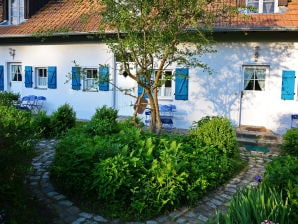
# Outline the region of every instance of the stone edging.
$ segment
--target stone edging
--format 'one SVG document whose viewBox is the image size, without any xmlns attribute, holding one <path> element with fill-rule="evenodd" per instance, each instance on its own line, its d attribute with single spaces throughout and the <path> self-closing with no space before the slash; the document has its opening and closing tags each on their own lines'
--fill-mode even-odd
<svg viewBox="0 0 298 224">
<path fill-rule="evenodd" d="M 37 143 L 38 156 L 32 159 L 32 169 L 27 176 L 26 181 L 34 196 L 47 205 L 48 208 L 57 216 L 53 224 L 87 224 L 110 223 L 121 223 L 120 220 L 115 220 L 111 221 L 100 215 L 88 213 L 84 212 L 62 194 L 56 192 L 49 179 L 49 168 L 54 158 L 56 140 L 45 140 Z M 168 214 L 144 222 L 128 222 L 125 224 L 151 224 L 172 223 L 195 224 L 206 223 L 209 218 L 214 216 L 216 210 L 219 209 L 225 211 L 228 203 L 234 193 L 238 190 L 247 185 L 257 185 L 255 178 L 256 175 L 262 175 L 264 172 L 264 165 L 269 161 L 272 156 L 277 156 L 277 153 L 267 153 L 251 152 L 244 150 L 242 150 L 241 156 L 247 158 L 249 163 L 247 170 L 241 172 L 237 176 L 230 180 L 228 184 L 219 188 L 215 191 L 210 193 L 203 198 L 199 200 L 197 206 L 193 208 L 182 208 Z"/>
</svg>

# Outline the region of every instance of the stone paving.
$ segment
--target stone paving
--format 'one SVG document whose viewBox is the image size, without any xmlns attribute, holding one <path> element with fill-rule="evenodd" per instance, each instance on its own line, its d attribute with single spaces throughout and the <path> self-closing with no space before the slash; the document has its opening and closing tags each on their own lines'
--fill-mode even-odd
<svg viewBox="0 0 298 224">
<path fill-rule="evenodd" d="M 247 185 L 257 185 L 258 183 L 255 177 L 264 173 L 264 165 L 273 157 L 278 155 L 274 152 L 267 153 L 248 151 L 241 148 L 241 157 L 248 159 L 249 164 L 246 170 L 243 171 L 233 178 L 225 185 L 210 193 L 203 198 L 199 200 L 196 207 L 189 208 L 187 207 L 182 208 L 165 215 L 143 222 L 126 222 L 126 224 L 159 224 L 163 223 L 192 224 L 202 224 L 207 222 L 208 218 L 213 217 L 217 209 L 225 211 L 228 203 L 233 195 L 238 190 Z M 110 223 L 116 224 L 121 223 L 120 220 L 110 220 L 98 214 L 91 214 L 83 211 L 71 201 L 67 199 L 64 195 L 56 191 L 54 187 L 50 182 L 49 177 L 49 168 L 54 158 L 56 140 L 45 140 L 37 143 L 38 154 L 39 155 L 32 160 L 32 169 L 28 175 L 26 181 L 34 196 L 47 205 L 48 207 L 56 216 L 53 224 L 87 224 Z"/>
</svg>

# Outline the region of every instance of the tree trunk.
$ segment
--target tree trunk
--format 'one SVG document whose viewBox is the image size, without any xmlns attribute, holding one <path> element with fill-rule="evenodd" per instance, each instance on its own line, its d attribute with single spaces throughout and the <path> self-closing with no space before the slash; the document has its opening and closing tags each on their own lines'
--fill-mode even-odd
<svg viewBox="0 0 298 224">
<path fill-rule="evenodd" d="M 158 99 L 155 95 L 155 93 L 153 97 L 152 94 L 153 93 L 147 93 L 149 98 L 150 106 L 151 110 L 151 114 L 150 131 L 153 133 L 160 134 L 161 132 L 161 124 L 159 110 Z"/>
</svg>

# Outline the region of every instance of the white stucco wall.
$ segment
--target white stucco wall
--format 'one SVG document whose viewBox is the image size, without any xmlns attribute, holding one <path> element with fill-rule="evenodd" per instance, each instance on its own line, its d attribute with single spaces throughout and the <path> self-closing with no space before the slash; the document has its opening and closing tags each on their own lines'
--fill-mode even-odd
<svg viewBox="0 0 298 224">
<path fill-rule="evenodd" d="M 189 101 L 167 100 L 161 100 L 160 104 L 175 104 L 177 108 L 175 115 L 174 126 L 178 128 L 189 128 L 193 122 L 207 115 L 211 116 L 220 115 L 229 117 L 235 125 L 247 125 L 264 126 L 278 133 L 283 133 L 290 127 L 291 119 L 290 114 L 298 114 L 297 92 L 294 100 L 281 100 L 282 70 L 294 70 L 298 75 L 298 42 L 252 42 L 248 43 L 240 42 L 228 42 L 226 43 L 218 43 L 214 45 L 217 52 L 205 55 L 201 58 L 213 71 L 211 75 L 199 68 L 189 68 Z M 87 92 L 71 90 L 71 81 L 66 84 L 74 59 L 81 67 L 95 67 L 101 64 L 109 64 L 111 77 L 122 88 L 134 88 L 136 94 L 137 86 L 135 82 L 118 74 L 120 69 L 115 66 L 114 57 L 105 44 L 95 43 L 78 43 L 80 44 L 24 45 L 0 45 L 0 65 L 4 65 L 5 79 L 5 90 L 10 90 L 6 72 L 8 63 L 13 62 L 22 62 L 23 70 L 26 65 L 35 67 L 46 66 L 57 66 L 57 89 L 50 89 L 44 90 L 33 88 L 25 88 L 24 81 L 18 91 L 22 96 L 31 94 L 38 95 L 43 95 L 47 97 L 46 110 L 50 113 L 57 109 L 60 105 L 67 103 L 71 104 L 80 119 L 90 119 L 96 109 L 104 105 L 114 107 L 119 110 L 119 115 L 132 115 L 134 99 L 118 91 L 110 84 L 110 91 Z M 265 65 L 269 67 L 269 73 L 266 77 L 265 91 L 244 91 L 241 110 L 241 121 L 240 117 L 240 94 L 243 89 L 243 65 Z M 9 47 L 16 50 L 14 60 L 9 54 Z M 259 57 L 255 60 L 255 46 L 259 46 Z M 296 79 L 295 88 L 298 92 L 298 84 Z M 144 114 L 139 116 L 144 119 Z"/>
</svg>

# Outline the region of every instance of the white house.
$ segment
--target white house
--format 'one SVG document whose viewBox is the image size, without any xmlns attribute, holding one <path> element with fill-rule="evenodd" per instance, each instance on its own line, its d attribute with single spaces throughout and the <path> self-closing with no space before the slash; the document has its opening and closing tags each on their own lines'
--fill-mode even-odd
<svg viewBox="0 0 298 224">
<path fill-rule="evenodd" d="M 193 122 L 205 116 L 211 116 L 220 115 L 229 117 L 236 126 L 245 125 L 265 127 L 279 133 L 283 133 L 291 127 L 291 115 L 298 114 L 298 83 L 296 76 L 298 69 L 298 0 L 287 1 L 269 0 L 244 0 L 236 1 L 241 12 L 241 5 L 255 6 L 254 12 L 242 11 L 249 14 L 249 18 L 239 18 L 228 24 L 222 23 L 216 24 L 214 28 L 214 35 L 216 52 L 203 55 L 201 59 L 210 66 L 213 71 L 211 75 L 198 68 L 181 68 L 171 67 L 166 72 L 174 75 L 177 68 L 189 78 L 182 80 L 177 79 L 166 83 L 161 89 L 160 104 L 173 104 L 177 107 L 174 117 L 174 127 L 181 128 L 189 128 Z M 136 83 L 122 75 L 115 57 L 104 42 L 95 35 L 97 28 L 96 18 L 91 19 L 88 23 L 82 22 L 81 15 L 88 9 L 88 0 L 80 5 L 74 4 L 74 0 L 34 0 L 0 0 L 0 91 L 10 91 L 18 93 L 22 96 L 31 95 L 43 96 L 47 98 L 45 108 L 49 114 L 65 103 L 72 105 L 79 119 L 90 119 L 96 109 L 104 105 L 118 109 L 120 115 L 132 115 L 135 99 L 126 95 L 114 86 L 133 89 L 133 94 L 137 95 L 138 89 Z M 109 74 L 112 83 L 95 84 L 95 77 Z M 38 34 L 47 31 L 49 35 L 45 38 Z M 80 71 L 84 74 L 85 78 L 79 76 Z M 132 63 L 131 69 L 135 69 Z M 140 115 L 141 119 L 146 116 Z"/>
</svg>

